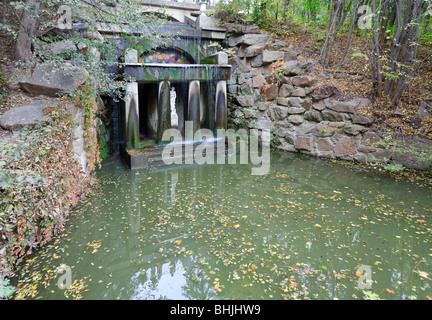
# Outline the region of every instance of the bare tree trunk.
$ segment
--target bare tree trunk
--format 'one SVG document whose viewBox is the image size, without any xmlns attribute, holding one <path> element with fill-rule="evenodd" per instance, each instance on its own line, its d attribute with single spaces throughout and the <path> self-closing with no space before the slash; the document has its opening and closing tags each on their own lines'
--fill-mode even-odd
<svg viewBox="0 0 432 320">
<path fill-rule="evenodd" d="M 390 72 L 396 74 L 397 70 L 398 70 L 397 63 L 401 61 L 402 56 L 405 52 L 405 47 L 408 42 L 407 36 L 409 28 L 409 24 L 413 18 L 415 3 L 416 0 L 408 0 L 403 15 L 403 22 L 402 19 L 403 0 L 396 0 L 397 9 L 396 18 L 396 29 L 395 35 L 393 39 L 392 46 L 389 58 L 390 62 L 389 63 Z M 398 81 L 397 79 L 387 78 L 384 84 L 384 90 L 386 94 L 391 95 L 394 91 L 394 87 Z"/>
<path fill-rule="evenodd" d="M 334 41 L 336 37 L 337 27 L 337 23 L 340 12 L 343 5 L 343 0 L 336 0 L 335 6 L 336 6 L 335 10 L 333 10 L 334 14 L 333 16 L 333 20 L 326 37 L 326 40 L 323 47 L 320 57 L 320 62 L 323 66 L 327 67 L 330 61 L 331 53 Z"/>
<path fill-rule="evenodd" d="M 380 31 L 379 36 L 379 43 L 384 43 L 386 39 L 386 35 L 387 25 L 389 20 L 390 10 L 390 2 L 389 0 L 385 0 L 383 11 L 383 15 L 381 21 Z"/>
<path fill-rule="evenodd" d="M 381 97 L 382 89 L 382 77 L 381 68 L 380 53 L 379 46 L 378 23 L 378 19 L 376 7 L 376 1 L 374 0 L 372 1 L 372 5 L 373 21 L 374 21 L 372 30 L 374 43 L 374 48 L 372 52 L 373 57 L 372 58 L 374 62 L 375 66 L 375 75 L 373 75 L 376 80 L 377 86 L 376 92 L 378 97 Z"/>
<path fill-rule="evenodd" d="M 287 16 L 288 12 L 286 11 L 288 11 L 288 7 L 290 0 L 285 0 L 284 3 L 284 7 L 283 12 L 284 12 L 283 14 L 284 18 L 283 22 L 285 26 L 287 23 Z"/>
<path fill-rule="evenodd" d="M 338 23 L 337 28 L 339 28 L 343 25 L 345 21 L 349 11 L 350 11 L 352 3 L 352 1 L 349 1 L 347 8 L 344 3 L 346 1 L 342 1 L 341 18 Z"/>
<path fill-rule="evenodd" d="M 6 9 L 5 11 L 6 4 L 6 0 L 3 0 L 3 6 L 2 21 L 3 25 L 5 22 L 5 15 Z"/>
<path fill-rule="evenodd" d="M 330 26 L 332 19 L 331 19 L 333 14 L 334 0 L 331 0 L 329 5 L 328 14 L 326 29 L 326 35 L 328 35 L 329 34 Z"/>
<path fill-rule="evenodd" d="M 341 61 L 339 62 L 339 66 L 341 66 L 346 58 L 346 57 L 351 46 L 351 43 L 353 34 L 353 30 L 356 22 L 358 6 L 358 0 L 354 0 L 354 12 L 352 12 L 352 16 L 351 23 L 344 52 Z"/>
<path fill-rule="evenodd" d="M 389 18 L 389 24 L 388 22 L 389 27 L 393 27 L 395 23 L 396 18 L 396 14 L 397 10 L 396 7 L 396 3 L 393 1 L 391 1 L 391 12 Z"/>
<path fill-rule="evenodd" d="M 24 61 L 22 62 L 30 61 L 32 57 L 31 47 L 34 30 L 36 24 L 39 11 L 41 4 L 41 0 L 27 0 L 26 5 L 22 17 L 20 21 L 20 29 L 17 41 L 15 45 L 14 56 L 14 61 Z"/>
<path fill-rule="evenodd" d="M 392 41 L 392 45 L 390 54 L 389 59 L 389 70 L 395 70 L 397 60 L 401 48 L 400 46 L 401 38 L 403 37 L 403 33 L 405 32 L 408 19 L 408 5 L 405 11 L 405 21 L 402 21 L 403 0 L 395 0 L 395 12 L 396 10 L 395 17 L 395 34 Z M 394 80 L 388 77 L 387 77 L 384 84 L 384 90 L 386 94 L 390 94 L 392 87 L 394 84 Z"/>
<path fill-rule="evenodd" d="M 401 97 L 404 91 L 411 79 L 416 63 L 414 59 L 416 55 L 418 47 L 418 35 L 422 21 L 422 17 L 427 7 L 427 3 L 421 0 L 412 0 L 413 4 L 411 17 L 413 18 L 409 22 L 409 27 L 407 31 L 406 42 L 405 47 L 404 45 L 405 53 L 403 63 L 401 70 L 401 75 L 398 80 L 396 87 L 390 94 L 392 99 L 391 102 L 394 106 Z"/>
<path fill-rule="evenodd" d="M 261 14 L 264 18 L 266 7 L 267 9 L 267 5 L 266 1 L 268 0 L 261 0 L 260 2 L 260 6 Z"/>
</svg>

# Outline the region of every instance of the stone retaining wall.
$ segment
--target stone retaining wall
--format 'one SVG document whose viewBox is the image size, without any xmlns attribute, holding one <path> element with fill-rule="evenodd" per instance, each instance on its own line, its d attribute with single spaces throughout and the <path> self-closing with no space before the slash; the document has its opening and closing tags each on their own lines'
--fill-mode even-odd
<svg viewBox="0 0 432 320">
<path fill-rule="evenodd" d="M 303 59 L 295 51 L 288 48 L 285 43 L 272 39 L 267 33 L 260 33 L 258 27 L 231 25 L 227 26 L 226 46 L 236 53 L 228 60 L 232 67 L 232 75 L 228 85 L 228 96 L 229 120 L 231 124 L 245 125 L 250 128 L 271 129 L 275 136 L 273 143 L 275 148 L 287 151 L 303 153 L 320 157 L 364 162 L 386 159 L 403 165 L 408 168 L 427 170 L 431 168 L 430 162 L 422 162 L 413 154 L 400 154 L 380 147 L 383 136 L 372 129 L 374 120 L 358 113 L 362 108 L 370 104 L 370 100 L 363 98 L 346 101 L 338 101 L 326 95 L 315 93 L 314 88 L 318 81 L 314 76 L 314 61 Z M 431 140 L 414 139 L 420 149 L 432 148 Z"/>
</svg>

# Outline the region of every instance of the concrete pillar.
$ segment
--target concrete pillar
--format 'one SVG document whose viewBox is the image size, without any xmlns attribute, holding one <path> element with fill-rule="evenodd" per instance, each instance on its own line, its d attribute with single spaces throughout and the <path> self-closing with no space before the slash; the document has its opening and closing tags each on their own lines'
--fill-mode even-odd
<svg viewBox="0 0 432 320">
<path fill-rule="evenodd" d="M 138 87 L 138 82 L 131 82 L 127 84 L 126 91 L 125 111 L 126 124 L 125 129 L 126 127 L 125 140 L 126 148 L 134 148 L 138 147 L 140 137 L 139 122 L 139 110 Z"/>
<path fill-rule="evenodd" d="M 201 118 L 200 113 L 200 82 L 195 80 L 190 82 L 189 86 L 188 103 L 188 121 L 192 121 L 192 126 L 194 135 L 196 131 L 200 129 L 200 122 Z"/>
<path fill-rule="evenodd" d="M 227 129 L 227 85 L 226 81 L 219 81 L 217 84 L 216 88 L 216 92 L 215 115 L 215 128 L 218 129 Z"/>
<path fill-rule="evenodd" d="M 161 143 L 162 141 L 163 132 L 171 127 L 171 118 L 170 113 L 171 115 L 170 98 L 170 81 L 163 81 L 159 83 L 158 98 L 158 124 L 157 143 Z"/>
<path fill-rule="evenodd" d="M 139 107 L 138 86 L 138 82 L 133 81 L 128 83 L 126 88 L 125 109 L 126 129 L 125 138 L 125 142 L 126 148 L 134 148 L 138 146 L 140 137 L 139 134 Z M 135 63 L 138 61 L 137 50 L 129 50 L 125 56 L 125 63 Z"/>
<path fill-rule="evenodd" d="M 177 113 L 177 109 L 176 105 L 177 101 L 177 93 L 175 89 L 175 87 L 171 87 L 170 94 L 170 114 L 171 128 L 178 128 L 179 118 Z"/>
<path fill-rule="evenodd" d="M 208 82 L 207 85 L 207 103 L 206 124 L 206 128 L 207 128 L 213 132 L 215 131 L 215 106 L 216 98 L 215 100 L 216 88 L 216 84 L 218 83 L 212 82 Z"/>
<path fill-rule="evenodd" d="M 202 12 L 206 12 L 207 10 L 207 2 L 205 0 L 201 0 L 200 3 L 200 11 Z"/>
<path fill-rule="evenodd" d="M 202 127 L 206 125 L 208 114 L 207 115 L 208 109 L 208 82 L 201 82 L 200 85 L 200 127 Z"/>
</svg>

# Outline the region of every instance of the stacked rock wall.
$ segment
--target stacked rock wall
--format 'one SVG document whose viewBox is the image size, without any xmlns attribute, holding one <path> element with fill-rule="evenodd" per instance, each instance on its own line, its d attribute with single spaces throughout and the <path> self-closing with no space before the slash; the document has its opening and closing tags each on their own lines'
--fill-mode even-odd
<svg viewBox="0 0 432 320">
<path fill-rule="evenodd" d="M 278 149 L 334 159 L 352 160 L 362 162 L 374 161 L 385 158 L 410 168 L 426 170 L 430 169 L 430 163 L 420 161 L 415 155 L 401 155 L 379 147 L 382 136 L 371 129 L 374 119 L 358 114 L 360 110 L 372 102 L 364 97 L 345 102 L 333 99 L 327 95 L 314 93 L 314 87 L 318 81 L 314 76 L 314 63 L 310 60 L 302 59 L 297 52 L 286 47 L 285 43 L 272 39 L 267 33 L 260 33 L 259 28 L 252 26 L 241 26 L 228 24 L 226 44 L 234 54 L 228 61 L 232 66 L 232 76 L 228 84 L 228 93 L 229 122 L 236 125 L 246 125 L 250 128 L 271 129 L 275 136 L 273 146 Z M 432 147 L 430 141 L 418 141 L 420 147 Z"/>
</svg>

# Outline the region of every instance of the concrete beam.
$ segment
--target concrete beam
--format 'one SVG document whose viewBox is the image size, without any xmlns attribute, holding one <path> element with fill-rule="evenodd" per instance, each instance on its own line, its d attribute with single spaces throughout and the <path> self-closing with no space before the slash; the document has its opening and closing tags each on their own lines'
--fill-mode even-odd
<svg viewBox="0 0 432 320">
<path fill-rule="evenodd" d="M 125 64 L 124 71 L 125 79 L 142 83 L 151 83 L 157 81 L 169 81 L 180 82 L 197 80 L 200 81 L 210 81 L 229 80 L 231 76 L 231 66 L 229 65 L 222 66 L 216 65 L 209 65 L 205 66 L 201 65 L 178 65 L 156 64 L 141 64 Z"/>
<path fill-rule="evenodd" d="M 215 64 L 220 65 L 228 65 L 228 54 L 224 52 L 221 51 L 207 57 L 205 58 L 214 60 Z"/>
<path fill-rule="evenodd" d="M 150 6 L 167 8 L 171 8 L 183 10 L 194 11 L 200 11 L 200 4 L 198 3 L 193 3 L 192 1 L 178 2 L 171 1 L 157 0 L 141 0 L 141 4 L 145 6 Z"/>
</svg>

